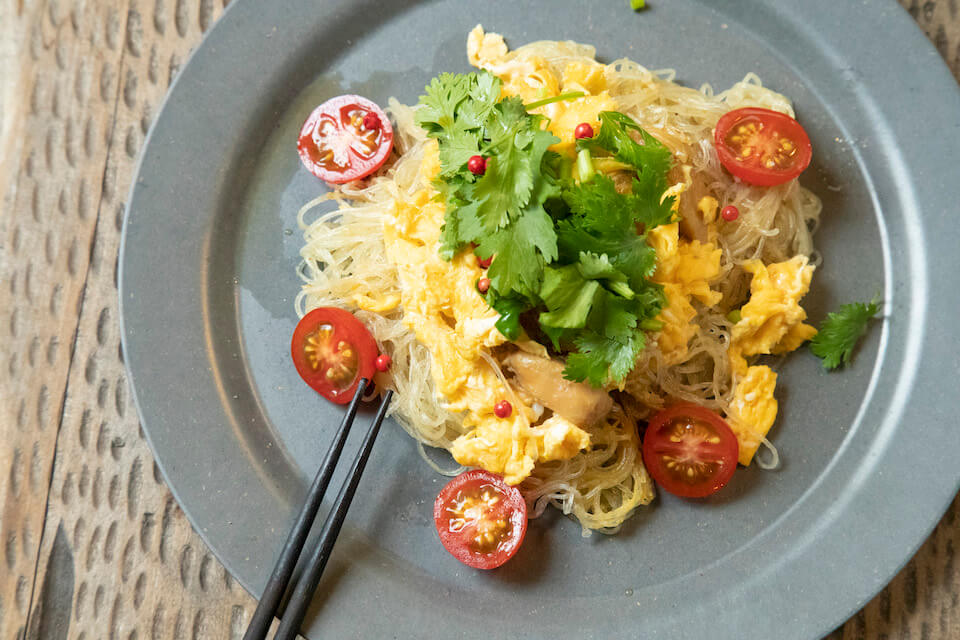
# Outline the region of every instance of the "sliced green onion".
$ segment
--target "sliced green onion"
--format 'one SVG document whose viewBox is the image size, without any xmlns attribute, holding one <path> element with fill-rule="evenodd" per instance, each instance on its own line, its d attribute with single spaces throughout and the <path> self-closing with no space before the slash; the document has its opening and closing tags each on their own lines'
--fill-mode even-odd
<svg viewBox="0 0 960 640">
<path fill-rule="evenodd" d="M 640 328 L 644 330 L 651 331 L 658 331 L 663 328 L 663 322 L 655 319 L 645 319 L 640 322 Z"/>
<path fill-rule="evenodd" d="M 632 300 L 635 296 L 633 291 L 626 282 L 610 282 L 608 286 L 614 292 L 628 300 Z"/>
<path fill-rule="evenodd" d="M 726 317 L 729 321 L 735 324 L 741 320 L 741 309 L 734 309 L 727 314 Z"/>
<path fill-rule="evenodd" d="M 578 152 L 576 165 L 579 179 L 580 182 L 589 182 L 595 176 L 595 169 L 593 163 L 592 158 L 588 149 L 583 149 Z"/>
<path fill-rule="evenodd" d="M 645 0 L 630 0 L 630 5 L 633 10 L 637 11 L 645 8 Z"/>
<path fill-rule="evenodd" d="M 524 105 L 524 108 L 528 111 L 533 110 L 546 105 L 557 102 L 579 98 L 586 94 L 582 91 L 574 91 L 558 95 L 558 96 L 547 98 Z"/>
</svg>

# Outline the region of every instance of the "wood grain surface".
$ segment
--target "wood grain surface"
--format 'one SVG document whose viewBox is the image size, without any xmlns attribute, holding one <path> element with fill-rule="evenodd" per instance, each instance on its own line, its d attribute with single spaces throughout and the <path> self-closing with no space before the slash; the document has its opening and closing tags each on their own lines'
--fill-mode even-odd
<svg viewBox="0 0 960 640">
<path fill-rule="evenodd" d="M 124 204 L 139 150 L 156 110 L 183 61 L 223 10 L 226 0 L 0 0 L 0 333 L 0 640 L 26 638 L 121 639 L 125 640 L 239 638 L 256 603 L 236 584 L 191 528 L 159 474 L 141 430 L 125 375 L 117 321 L 117 254 Z M 832 640 L 960 638 L 960 570 L 954 556 L 960 544 L 959 501 L 955 502 L 926 543 L 886 589 L 828 638 Z M 960 79 L 960 0 L 900 0 Z"/>
</svg>

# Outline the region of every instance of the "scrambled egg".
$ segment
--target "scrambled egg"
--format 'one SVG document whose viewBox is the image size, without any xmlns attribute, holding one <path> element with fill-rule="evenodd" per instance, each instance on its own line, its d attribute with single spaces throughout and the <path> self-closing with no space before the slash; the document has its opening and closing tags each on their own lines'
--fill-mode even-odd
<svg viewBox="0 0 960 640">
<path fill-rule="evenodd" d="M 402 287 L 401 301 L 405 323 L 432 354 L 431 375 L 449 410 L 463 414 L 463 425 L 471 430 L 453 442 L 452 454 L 459 463 L 502 474 L 508 483 L 517 484 L 529 475 L 537 461 L 568 459 L 590 445 L 588 433 L 557 415 L 534 427 L 530 426 L 535 417 L 532 407 L 512 396 L 513 411 L 507 419 L 494 416 L 495 403 L 509 396 L 500 379 L 480 354 L 484 350 L 507 341 L 494 326 L 499 316 L 477 292 L 475 285 L 482 272 L 473 253 L 466 250 L 447 263 L 439 255 L 439 237 L 445 214 L 444 204 L 435 199 L 436 191 L 428 186 L 410 197 L 402 196 L 396 200 L 384 223 L 384 237 L 388 257 L 397 267 Z M 427 185 L 440 171 L 436 142 L 431 142 L 420 169 L 421 181 Z"/>
<path fill-rule="evenodd" d="M 814 266 L 808 264 L 806 256 L 796 256 L 788 261 L 766 265 L 758 260 L 747 261 L 743 266 L 746 271 L 753 274 L 750 299 L 741 309 L 741 318 L 732 329 L 732 344 L 745 356 L 760 354 L 776 354 L 792 351 L 816 334 L 815 328 L 803 322 L 808 316 L 798 302 L 808 292 Z"/>
<path fill-rule="evenodd" d="M 405 199 L 398 199 L 384 226 L 388 258 L 397 265 L 402 287 L 401 299 L 354 300 L 362 308 L 382 312 L 402 303 L 405 323 L 433 355 L 431 375 L 449 410 L 462 413 L 467 432 L 453 443 L 452 454 L 459 463 L 502 474 L 508 483 L 517 484 L 529 475 L 537 462 L 568 459 L 591 445 L 588 433 L 556 414 L 536 427 L 532 398 L 510 396 L 515 411 L 506 419 L 496 418 L 492 407 L 509 393 L 480 353 L 507 340 L 494 328 L 498 315 L 474 288 L 482 272 L 473 253 L 465 251 L 447 263 L 438 256 L 439 236 L 445 213 L 443 204 L 434 199 L 436 192 L 428 187 Z M 737 382 L 727 419 L 740 441 L 740 464 L 748 465 L 775 420 L 779 408 L 774 393 L 778 375 L 766 366 L 748 366 L 745 356 L 790 352 L 815 335 L 798 300 L 808 291 L 813 268 L 803 256 L 768 266 L 755 259 L 743 265 L 753 275 L 750 300 L 742 307 L 728 353 Z M 549 118 L 548 129 L 561 140 L 550 149 L 572 155 L 575 146 L 574 129 L 583 121 L 599 127 L 599 112 L 619 108 L 609 93 L 605 66 L 595 62 L 568 62 L 562 70 L 551 66 L 542 57 L 519 50 L 510 53 L 501 35 L 485 32 L 479 25 L 468 35 L 467 50 L 470 63 L 501 78 L 503 96 L 520 96 L 526 104 L 571 91 L 584 91 L 584 97 L 551 103 L 533 111 Z M 681 238 L 677 222 L 657 227 L 647 237 L 657 254 L 657 269 L 652 279 L 664 286 L 667 303 L 658 318 L 664 324 L 657 340 L 667 366 L 681 362 L 687 357 L 689 342 L 698 329 L 693 299 L 709 307 L 719 303 L 723 295 L 710 287 L 720 279 L 722 250 L 717 247 L 717 199 L 707 196 L 696 207 L 707 226 L 707 243 Z M 439 160 L 434 142 L 420 170 L 424 185 L 439 173 Z M 665 194 L 679 196 L 690 184 L 689 167 L 684 167 L 684 179 Z"/>
<path fill-rule="evenodd" d="M 667 301 L 658 318 L 663 324 L 659 338 L 659 346 L 664 357 L 664 364 L 669 365 L 684 361 L 688 352 L 688 343 L 698 330 L 698 325 L 693 321 L 697 314 L 692 304 L 694 298 L 708 306 L 713 306 L 720 302 L 722 294 L 711 289 L 711 284 L 719 279 L 721 273 L 720 264 L 722 251 L 712 243 L 701 243 L 696 240 L 689 241 L 680 238 L 678 222 L 653 228 L 648 235 L 648 241 L 657 253 L 657 269 L 652 279 L 663 286 Z"/>
<path fill-rule="evenodd" d="M 739 462 L 745 466 L 749 465 L 759 447 L 762 438 L 766 436 L 775 421 L 778 411 L 778 401 L 773 397 L 778 375 L 767 366 L 746 366 L 746 361 L 739 357 L 737 366 L 744 372 L 739 378 L 729 410 L 728 423 L 737 436 L 739 447 Z"/>
<path fill-rule="evenodd" d="M 745 466 L 750 464 L 762 440 L 772 427 L 778 412 L 778 403 L 774 395 L 778 375 L 769 367 L 761 365 L 749 366 L 745 357 L 762 354 L 778 354 L 793 351 L 816 334 L 815 328 L 803 322 L 807 316 L 799 302 L 809 289 L 813 268 L 804 256 L 798 256 L 788 261 L 767 265 L 758 260 L 747 261 L 743 268 L 753 275 L 750 300 L 740 309 L 741 319 L 734 325 L 728 356 L 737 382 L 727 418 L 738 439 L 740 450 L 739 462 Z M 710 287 L 721 277 L 721 250 L 715 244 L 717 236 L 716 221 L 719 204 L 715 198 L 707 196 L 700 199 L 697 209 L 707 227 L 708 243 L 680 238 L 678 223 L 658 226 L 649 233 L 648 240 L 657 253 L 658 265 L 653 280 L 663 285 L 667 303 L 658 318 L 664 325 L 657 340 L 666 366 L 685 361 L 688 354 L 688 344 L 699 328 L 695 321 L 696 311 L 691 302 L 695 299 L 707 306 L 715 306 L 723 295 Z M 683 194 L 685 183 L 677 183 L 666 195 Z"/>
<path fill-rule="evenodd" d="M 522 50 L 510 52 L 500 34 L 485 33 L 479 24 L 469 34 L 467 44 L 468 58 L 473 66 L 487 70 L 502 79 L 502 96 L 520 96 L 526 104 L 572 91 L 581 91 L 587 94 L 582 97 L 550 104 L 531 111 L 549 117 L 548 130 L 561 140 L 550 148 L 559 153 L 572 153 L 575 145 L 574 131 L 579 124 L 587 122 L 596 128 L 600 127 L 599 112 L 617 110 L 617 102 L 609 95 L 604 65 L 596 62 L 569 62 L 559 75 L 541 56 L 523 54 Z"/>
<path fill-rule="evenodd" d="M 785 353 L 794 350 L 817 333 L 815 328 L 803 322 L 807 316 L 799 301 L 808 291 L 814 267 L 808 264 L 806 256 L 797 256 L 788 261 L 766 265 L 758 260 L 747 261 L 743 267 L 753 275 L 750 300 L 741 308 L 741 318 L 733 327 L 729 354 L 734 372 L 738 379 L 728 417 L 731 426 L 737 434 L 740 447 L 740 463 L 746 465 L 750 463 L 762 439 L 769 431 L 776 419 L 778 404 L 774 397 L 777 375 L 768 366 L 748 366 L 744 356 Z"/>
</svg>

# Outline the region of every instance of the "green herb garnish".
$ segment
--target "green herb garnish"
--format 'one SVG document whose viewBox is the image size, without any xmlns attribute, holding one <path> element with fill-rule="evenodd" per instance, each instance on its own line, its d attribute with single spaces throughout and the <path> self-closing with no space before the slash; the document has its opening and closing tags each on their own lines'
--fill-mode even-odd
<svg viewBox="0 0 960 640">
<path fill-rule="evenodd" d="M 567 352 L 566 378 L 593 384 L 622 383 L 645 345 L 645 330 L 657 330 L 661 325 L 655 319 L 666 302 L 661 287 L 649 280 L 656 267 L 655 251 L 645 242 L 648 230 L 672 220 L 674 197 L 664 198 L 672 153 L 626 115 L 615 112 L 600 113 L 601 127 L 593 138 L 577 140 L 578 156 L 560 156 L 547 148 L 560 140 L 544 129 L 545 118 L 528 112 L 545 101 L 524 106 L 519 98 L 499 99 L 501 84 L 496 77 L 483 72 L 465 75 L 443 74 L 431 82 L 421 99 L 416 121 L 439 142 L 441 169 L 436 185 L 447 207 L 440 254 L 448 260 L 472 243 L 479 258 L 494 257 L 486 275 L 492 283 L 485 299 L 501 314 L 496 328 L 511 341 L 521 336 L 520 314 L 533 311 L 540 328 L 557 349 Z M 629 188 L 622 194 L 602 168 L 633 173 Z M 466 167 L 470 157 L 479 154 L 487 159 L 485 173 L 476 177 Z M 635 142 L 630 133 L 638 134 L 644 143 Z"/>
<path fill-rule="evenodd" d="M 818 333 L 810 343 L 811 351 L 822 360 L 825 368 L 830 370 L 849 363 L 854 349 L 860 338 L 865 334 L 869 321 L 880 312 L 879 300 L 875 299 L 869 303 L 854 303 L 842 305 L 837 312 L 828 313 L 827 317 L 822 323 Z"/>
</svg>

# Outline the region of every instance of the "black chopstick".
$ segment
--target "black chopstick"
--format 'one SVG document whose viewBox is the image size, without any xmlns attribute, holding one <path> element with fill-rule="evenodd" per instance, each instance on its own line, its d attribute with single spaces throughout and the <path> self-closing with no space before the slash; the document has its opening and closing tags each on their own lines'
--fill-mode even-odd
<svg viewBox="0 0 960 640">
<path fill-rule="evenodd" d="M 291 640 L 296 637 L 330 555 L 347 513 L 370 455 L 374 441 L 379 431 L 393 394 L 393 390 L 387 390 L 382 399 L 374 421 L 365 437 L 359 453 L 322 528 L 320 539 L 311 556 L 304 572 L 298 581 L 282 618 L 274 640 Z"/>
<path fill-rule="evenodd" d="M 369 380 L 362 378 L 346 413 L 309 490 L 302 509 L 287 539 L 244 636 L 244 640 L 263 640 L 276 613 L 281 600 L 285 592 L 307 537 L 312 526 L 354 420 Z M 382 421 L 381 415 L 389 399 L 385 396 L 378 418 Z"/>
</svg>

